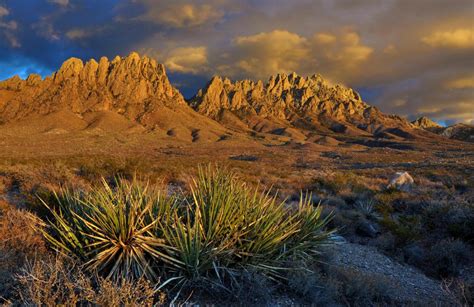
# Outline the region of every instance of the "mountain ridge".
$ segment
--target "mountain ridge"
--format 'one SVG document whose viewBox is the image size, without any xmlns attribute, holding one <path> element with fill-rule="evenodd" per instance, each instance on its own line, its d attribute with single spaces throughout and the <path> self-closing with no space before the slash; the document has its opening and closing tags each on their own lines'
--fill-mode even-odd
<svg viewBox="0 0 474 307">
<path fill-rule="evenodd" d="M 143 126 L 146 131 L 159 131 L 168 136 L 182 135 L 194 141 L 205 135 L 208 140 L 220 140 L 230 131 L 251 135 L 258 133 L 284 136 L 299 141 L 312 140 L 314 134 L 320 135 L 341 134 L 345 135 L 393 139 L 430 138 L 436 135 L 425 133 L 422 124 L 428 125 L 428 120 L 418 123 L 411 123 L 398 115 L 387 115 L 364 101 L 356 90 L 340 85 L 332 85 L 317 74 L 305 78 L 294 73 L 272 75 L 267 82 L 247 80 L 232 81 L 226 77 L 215 76 L 192 99 L 185 100 L 179 90 L 172 85 L 167 76 L 165 66 L 146 56 L 140 57 L 139 53 L 133 52 L 125 57 L 117 56 L 110 61 L 105 57 L 84 62 L 76 57 L 65 61 L 57 71 L 43 79 L 38 74 L 31 74 L 25 81 L 16 76 L 0 82 L 0 123 L 13 123 L 35 116 L 54 114 L 71 117 L 71 121 L 77 121 L 77 116 L 87 121 L 83 124 L 88 127 L 108 127 L 112 132 L 114 123 L 124 127 Z M 53 131 L 62 131 L 60 127 L 54 126 Z M 54 122 L 54 116 L 50 116 L 50 121 Z M 136 127 L 132 131 L 142 131 Z M 62 119 L 57 122 L 68 122 Z"/>
<path fill-rule="evenodd" d="M 330 85 L 319 75 L 304 77 L 293 73 L 272 75 L 267 82 L 260 81 L 242 80 L 233 82 L 229 79 L 216 76 L 188 102 L 198 112 L 221 122 L 226 122 L 221 117 L 223 112 L 230 112 L 241 120 L 252 129 L 255 124 L 254 119 L 258 116 L 263 121 L 268 118 L 282 122 L 289 127 L 297 128 L 308 127 L 308 130 L 327 128 L 335 132 L 343 132 L 348 131 L 359 134 L 379 132 L 388 127 L 396 127 L 411 128 L 410 124 L 404 119 L 395 115 L 385 115 L 376 108 L 364 102 L 355 90 L 339 85 Z"/>
</svg>

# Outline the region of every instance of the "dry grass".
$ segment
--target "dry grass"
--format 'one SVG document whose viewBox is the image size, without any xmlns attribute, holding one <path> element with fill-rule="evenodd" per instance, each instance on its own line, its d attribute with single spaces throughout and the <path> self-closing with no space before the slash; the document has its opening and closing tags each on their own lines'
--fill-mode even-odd
<svg viewBox="0 0 474 307">
<path fill-rule="evenodd" d="M 164 296 L 158 292 L 154 291 L 150 283 L 142 279 L 132 282 L 124 280 L 118 283 L 105 279 L 84 274 L 81 269 L 73 260 L 62 257 L 49 257 L 42 260 L 35 259 L 29 262 L 18 276 L 18 280 L 21 286 L 20 291 L 20 297 L 21 303 L 26 305 L 47 306 L 55 306 L 59 305 L 70 306 L 89 304 L 100 306 L 145 306 L 162 305 L 164 302 Z"/>
<path fill-rule="evenodd" d="M 14 276 L 23 265 L 27 258 L 32 258 L 46 253 L 46 249 L 44 241 L 40 233 L 36 232 L 32 227 L 40 221 L 32 214 L 26 211 L 16 209 L 4 201 L 0 200 L 0 293 L 0 297 L 7 297 L 14 294 L 14 289 L 17 284 Z"/>
</svg>

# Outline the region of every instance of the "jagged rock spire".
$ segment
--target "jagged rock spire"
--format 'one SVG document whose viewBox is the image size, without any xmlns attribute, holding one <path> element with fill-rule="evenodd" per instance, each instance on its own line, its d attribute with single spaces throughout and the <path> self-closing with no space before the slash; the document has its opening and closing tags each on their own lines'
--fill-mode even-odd
<svg viewBox="0 0 474 307">
<path fill-rule="evenodd" d="M 333 87 L 328 84 L 318 75 L 307 77 L 300 76 L 295 73 L 288 74 L 278 74 L 270 77 L 265 85 L 260 81 L 243 80 L 234 82 L 224 82 L 222 78 L 218 76 L 213 77 L 206 87 L 200 91 L 190 102 L 195 109 L 203 114 L 216 118 L 222 110 L 256 113 L 262 116 L 275 116 L 284 120 L 295 114 L 301 115 L 310 114 L 326 114 L 340 118 L 349 115 L 357 114 L 362 115 L 368 105 L 361 101 L 360 95 L 353 90 L 337 85 Z"/>
<path fill-rule="evenodd" d="M 145 56 L 141 58 L 138 53 L 134 52 L 125 57 L 115 57 L 111 62 L 104 56 L 98 62 L 92 58 L 84 64 L 82 60 L 74 57 L 65 61 L 57 72 L 43 80 L 38 75 L 33 75 L 24 81 L 15 77 L 0 83 L 0 89 L 13 90 L 18 92 L 11 101 L 0 105 L 0 119 L 6 121 L 16 118 L 21 118 L 33 113 L 47 114 L 64 108 L 80 114 L 90 111 L 105 110 L 111 109 L 132 119 L 136 119 L 160 105 L 185 105 L 185 101 L 179 91 L 172 86 L 167 78 L 164 66 Z"/>
</svg>

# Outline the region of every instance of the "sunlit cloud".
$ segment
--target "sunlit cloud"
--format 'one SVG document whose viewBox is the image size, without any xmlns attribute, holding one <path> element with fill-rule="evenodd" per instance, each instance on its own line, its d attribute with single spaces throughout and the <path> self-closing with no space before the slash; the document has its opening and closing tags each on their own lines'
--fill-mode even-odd
<svg viewBox="0 0 474 307">
<path fill-rule="evenodd" d="M 229 73 L 233 75 L 238 75 L 241 71 L 249 75 L 259 78 L 265 78 L 274 73 L 282 72 L 297 71 L 300 67 L 301 61 L 309 56 L 309 48 L 307 39 L 296 34 L 283 30 L 275 30 L 270 32 L 263 32 L 258 34 L 247 36 L 239 36 L 234 39 L 231 51 L 232 55 L 230 58 L 225 58 L 228 64 L 236 63 L 231 70 L 223 73 Z"/>
<path fill-rule="evenodd" d="M 6 8 L 2 6 L 0 6 L 0 18 L 5 16 L 9 15 L 9 10 Z"/>
<path fill-rule="evenodd" d="M 327 78 L 345 82 L 355 72 L 360 64 L 368 60 L 373 51 L 373 49 L 361 43 L 359 35 L 352 31 L 343 31 L 339 33 L 316 33 L 309 38 L 286 30 L 274 30 L 269 32 L 264 32 L 247 36 L 239 36 L 234 39 L 232 45 L 224 55 L 218 69 L 220 73 L 230 76 L 258 78 L 266 78 L 272 74 L 296 72 L 307 75 L 322 72 Z"/>
<path fill-rule="evenodd" d="M 48 2 L 60 5 L 60 6 L 64 6 L 64 7 L 69 5 L 69 0 L 48 0 Z"/>
<path fill-rule="evenodd" d="M 462 48 L 474 48 L 474 30 L 471 28 L 462 28 L 449 31 L 438 31 L 431 34 L 422 38 L 422 41 L 432 47 Z"/>
<path fill-rule="evenodd" d="M 188 3 L 183 3 L 168 1 L 163 1 L 159 2 L 147 0 L 142 0 L 148 9 L 147 9 L 146 13 L 139 17 L 140 19 L 164 25 L 169 27 L 178 28 L 197 27 L 205 24 L 217 22 L 223 15 L 223 13 L 212 6 L 207 4 L 201 4 L 203 5 Z"/>
<path fill-rule="evenodd" d="M 469 76 L 471 77 L 462 78 L 449 81 L 445 83 L 445 87 L 449 89 L 463 89 L 474 88 L 474 76 Z"/>
<path fill-rule="evenodd" d="M 183 47 L 174 49 L 169 52 L 165 57 L 164 63 L 167 69 L 172 72 L 188 73 L 195 74 L 202 72 L 208 69 L 207 66 L 208 62 L 207 55 L 207 51 L 206 47 Z"/>
</svg>

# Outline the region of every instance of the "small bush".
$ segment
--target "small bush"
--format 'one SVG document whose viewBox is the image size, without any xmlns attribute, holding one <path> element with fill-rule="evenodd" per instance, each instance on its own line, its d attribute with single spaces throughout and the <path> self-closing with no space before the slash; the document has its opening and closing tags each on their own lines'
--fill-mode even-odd
<svg viewBox="0 0 474 307">
<path fill-rule="evenodd" d="M 426 259 L 430 270 L 439 276 L 446 277 L 457 276 L 461 267 L 472 260 L 472 250 L 470 246 L 459 240 L 453 240 L 445 239 L 433 245 L 430 249 Z"/>
<path fill-rule="evenodd" d="M 423 213 L 423 220 L 426 228 L 430 231 L 444 232 L 445 235 L 467 241 L 474 239 L 474 204 L 467 201 L 456 200 L 456 202 L 438 201 L 431 202 L 425 209 Z"/>
<path fill-rule="evenodd" d="M 22 303 L 26 305 L 45 306 L 51 306 L 62 305 L 67 306 L 86 305 L 109 306 L 153 306 L 154 300 L 156 304 L 162 304 L 164 299 L 163 295 L 155 292 L 147 281 L 140 279 L 132 282 L 123 279 L 119 282 L 114 282 L 110 279 L 96 278 L 91 278 L 83 273 L 80 268 L 73 260 L 62 257 L 51 257 L 41 260 L 36 259 L 26 264 L 22 271 L 17 277 L 21 286 L 19 289 L 19 294 Z"/>
<path fill-rule="evenodd" d="M 401 216 L 397 218 L 394 218 L 390 216 L 384 216 L 381 221 L 381 225 L 390 230 L 397 240 L 397 244 L 400 246 L 404 246 L 419 239 L 423 231 L 420 216 Z"/>
<path fill-rule="evenodd" d="M 315 188 L 322 189 L 334 194 L 337 194 L 346 188 L 353 192 L 359 194 L 366 193 L 370 192 L 368 188 L 363 184 L 361 182 L 360 178 L 353 173 L 349 172 L 347 173 L 336 173 L 331 176 L 327 178 L 316 178 L 314 182 Z"/>
<path fill-rule="evenodd" d="M 10 297 L 15 294 L 13 291 L 16 285 L 14 276 L 23 265 L 26 259 L 42 255 L 46 253 L 45 243 L 40 233 L 35 231 L 31 226 L 39 224 L 39 219 L 32 214 L 26 211 L 16 209 L 9 205 L 0 201 L 0 297 Z"/>
<path fill-rule="evenodd" d="M 455 278 L 445 279 L 442 284 L 442 288 L 445 294 L 450 298 L 454 305 L 459 306 L 474 306 L 474 284 L 465 282 L 464 280 Z"/>
<path fill-rule="evenodd" d="M 351 306 L 377 306 L 394 305 L 392 299 L 393 295 L 389 281 L 381 275 L 370 275 L 352 269 L 329 266 L 325 266 L 322 271 L 306 272 L 297 272 L 291 275 L 290 287 L 302 297 L 306 302 L 320 306 L 337 306 L 340 304 Z"/>
</svg>

